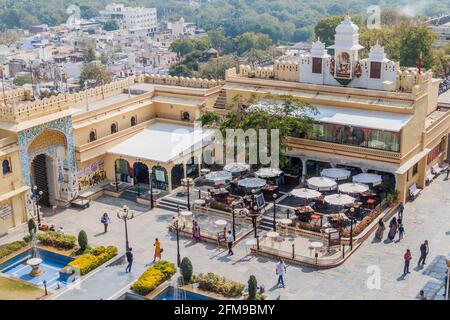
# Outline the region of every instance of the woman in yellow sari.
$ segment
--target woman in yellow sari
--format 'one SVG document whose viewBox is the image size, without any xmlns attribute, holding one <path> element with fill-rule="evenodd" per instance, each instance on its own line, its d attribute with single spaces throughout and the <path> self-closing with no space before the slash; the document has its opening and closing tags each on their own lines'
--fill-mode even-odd
<svg viewBox="0 0 450 320">
<path fill-rule="evenodd" d="M 157 258 L 160 260 L 161 260 L 161 254 L 162 250 L 161 249 L 161 244 L 157 237 L 155 240 L 154 247 L 155 247 L 154 258 L 153 262 L 155 262 Z"/>
</svg>

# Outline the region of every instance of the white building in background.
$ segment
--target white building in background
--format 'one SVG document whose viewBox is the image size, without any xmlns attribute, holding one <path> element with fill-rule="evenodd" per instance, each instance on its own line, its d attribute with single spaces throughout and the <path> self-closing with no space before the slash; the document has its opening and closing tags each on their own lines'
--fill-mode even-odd
<svg viewBox="0 0 450 320">
<path fill-rule="evenodd" d="M 151 34 L 157 32 L 157 12 L 156 8 L 134 7 L 127 7 L 123 4 L 111 4 L 106 6 L 105 10 L 99 12 L 101 16 L 104 20 L 112 20 L 116 21 L 121 29 L 132 30 L 135 32 L 138 30 L 146 30 L 147 34 Z"/>
<path fill-rule="evenodd" d="M 372 89 L 377 90 L 391 90 L 396 87 L 396 83 L 397 71 L 399 67 L 398 63 L 387 59 L 383 47 L 377 44 L 370 48 L 369 57 L 366 59 L 359 59 L 359 51 L 364 48 L 359 43 L 359 29 L 357 25 L 352 22 L 348 15 L 343 22 L 336 29 L 335 44 L 328 48 L 333 49 L 335 53 L 333 57 L 328 54 L 324 44 L 319 39 L 312 44 L 311 53 L 301 54 L 299 58 L 299 74 L 300 82 L 306 83 L 337 86 L 342 85 L 351 87 Z"/>
</svg>

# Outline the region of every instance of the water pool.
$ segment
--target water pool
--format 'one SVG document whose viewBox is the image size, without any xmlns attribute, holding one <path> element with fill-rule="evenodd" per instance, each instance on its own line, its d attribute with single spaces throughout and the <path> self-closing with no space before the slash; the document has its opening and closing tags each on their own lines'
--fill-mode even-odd
<svg viewBox="0 0 450 320">
<path fill-rule="evenodd" d="M 0 272 L 6 275 L 22 280 L 40 287 L 44 287 L 44 279 L 47 283 L 47 288 L 51 290 L 56 289 L 58 285 L 63 286 L 67 285 L 66 279 L 60 278 L 60 270 L 67 266 L 73 259 L 56 253 L 44 250 L 38 249 L 38 256 L 43 260 L 39 267 L 43 271 L 42 274 L 36 277 L 30 275 L 31 270 L 31 266 L 27 265 L 26 262 L 31 256 L 31 249 L 21 254 L 20 254 L 0 265 Z"/>
<path fill-rule="evenodd" d="M 181 289 L 177 289 L 173 286 L 169 286 L 160 293 L 153 298 L 153 300 L 218 300 L 207 296 L 192 292 Z"/>
</svg>

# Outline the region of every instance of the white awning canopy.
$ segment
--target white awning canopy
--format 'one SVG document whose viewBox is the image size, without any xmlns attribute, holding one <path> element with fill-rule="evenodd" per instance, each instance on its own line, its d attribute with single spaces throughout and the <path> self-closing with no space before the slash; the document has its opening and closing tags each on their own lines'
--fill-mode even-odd
<svg viewBox="0 0 450 320">
<path fill-rule="evenodd" d="M 162 122 L 158 122 L 149 126 L 139 133 L 109 150 L 108 153 L 123 156 L 164 163 L 169 163 L 211 144 L 212 131 L 199 128 L 195 128 L 188 126 Z"/>
<path fill-rule="evenodd" d="M 404 114 L 389 112 L 368 110 L 320 105 L 312 105 L 317 109 L 317 113 L 291 112 L 291 116 L 302 116 L 306 115 L 318 122 L 333 124 L 350 126 L 396 132 L 400 132 L 403 127 L 412 119 L 413 115 L 409 114 Z M 262 109 L 270 113 L 281 113 L 284 107 L 282 101 L 278 102 L 265 100 L 262 100 L 252 106 L 247 110 L 252 110 L 252 108 Z"/>
<path fill-rule="evenodd" d="M 348 108 L 323 106 L 316 106 L 319 113 L 313 116 L 314 119 L 319 122 L 343 125 L 382 130 L 394 132 L 400 132 L 403 127 L 411 120 L 413 116 L 408 114 L 400 114 L 396 113 Z"/>
</svg>

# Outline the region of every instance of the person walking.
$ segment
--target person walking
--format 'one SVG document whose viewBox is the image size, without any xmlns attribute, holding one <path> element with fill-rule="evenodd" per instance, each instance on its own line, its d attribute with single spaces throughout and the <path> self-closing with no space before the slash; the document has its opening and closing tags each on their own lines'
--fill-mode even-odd
<svg viewBox="0 0 450 320">
<path fill-rule="evenodd" d="M 228 255 L 234 255 L 234 252 L 232 251 L 234 240 L 234 238 L 231 231 L 228 231 L 227 240 L 228 251 Z"/>
<path fill-rule="evenodd" d="M 450 172 L 450 164 L 447 168 L 446 173 L 446 180 L 450 179 L 449 178 Z"/>
<path fill-rule="evenodd" d="M 385 225 L 382 219 L 380 219 L 378 223 L 378 228 L 375 235 L 375 238 L 380 241 L 382 240 L 384 231 L 385 229 Z"/>
<path fill-rule="evenodd" d="M 404 206 L 403 202 L 401 203 L 400 204 L 398 210 L 398 218 L 401 219 L 403 218 Z"/>
<path fill-rule="evenodd" d="M 409 274 L 410 273 L 409 269 L 410 261 L 412 260 L 412 256 L 410 250 L 411 249 L 407 249 L 404 255 L 404 268 L 403 275 Z"/>
<path fill-rule="evenodd" d="M 397 222 L 396 217 L 393 217 L 390 222 L 389 227 L 390 229 L 388 235 L 389 240 L 392 241 L 395 237 L 397 230 L 398 226 Z"/>
<path fill-rule="evenodd" d="M 105 212 L 102 217 L 101 220 L 101 222 L 104 226 L 104 233 L 107 233 L 108 231 L 108 227 L 110 223 L 110 219 L 108 214 Z"/>
<path fill-rule="evenodd" d="M 196 242 L 200 242 L 201 240 L 201 231 L 200 226 L 197 221 L 196 223 L 195 221 L 194 234 L 194 238 Z"/>
<path fill-rule="evenodd" d="M 418 262 L 418 266 L 419 268 L 423 268 L 423 267 L 426 263 L 426 258 L 429 252 L 429 250 L 428 241 L 426 240 L 421 244 L 420 249 L 420 257 Z"/>
<path fill-rule="evenodd" d="M 156 259 L 161 260 L 161 254 L 163 251 L 163 249 L 161 249 L 161 244 L 158 238 L 155 239 L 154 248 L 154 258 L 153 263 L 156 262 Z"/>
<path fill-rule="evenodd" d="M 398 242 L 403 239 L 404 233 L 405 232 L 404 227 L 402 223 L 399 223 L 398 231 L 399 237 Z"/>
<path fill-rule="evenodd" d="M 131 273 L 131 270 L 133 262 L 133 257 L 132 248 L 129 248 L 126 253 L 126 257 L 128 264 L 125 271 L 127 273 Z"/>
<path fill-rule="evenodd" d="M 286 266 L 284 262 L 280 257 L 279 260 L 276 266 L 276 274 L 278 277 L 277 285 L 280 286 L 281 284 L 282 288 L 286 288 L 285 287 L 284 277 L 286 273 Z"/>
</svg>

